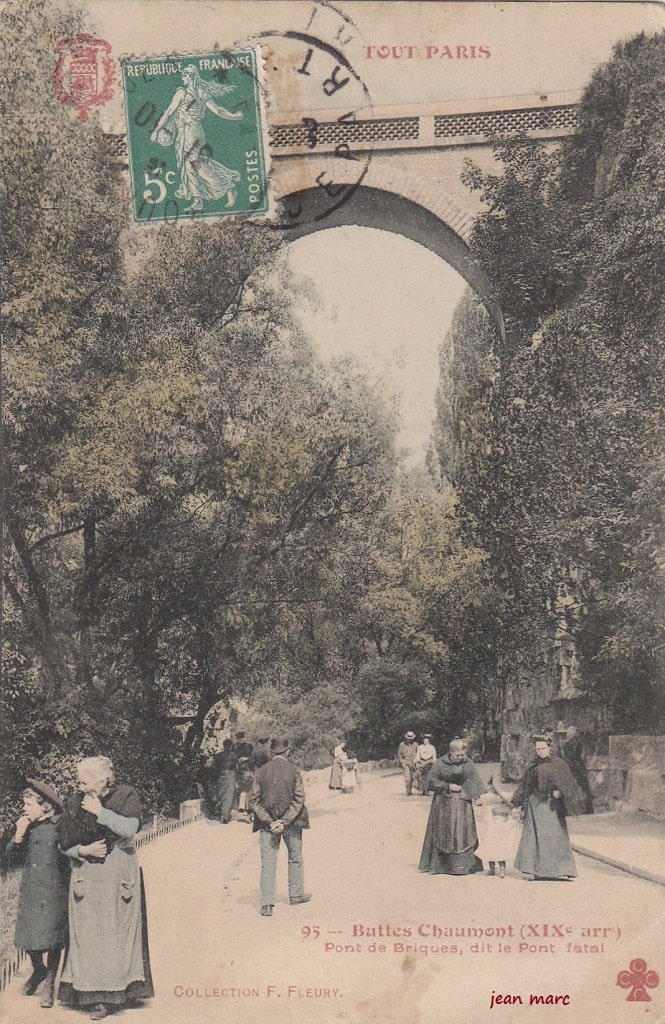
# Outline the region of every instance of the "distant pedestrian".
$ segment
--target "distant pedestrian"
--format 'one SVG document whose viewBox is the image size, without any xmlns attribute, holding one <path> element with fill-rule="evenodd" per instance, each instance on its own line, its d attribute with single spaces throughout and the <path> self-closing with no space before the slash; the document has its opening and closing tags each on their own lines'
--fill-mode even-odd
<svg viewBox="0 0 665 1024">
<path fill-rule="evenodd" d="M 254 748 L 252 743 L 246 740 L 244 731 L 238 731 L 236 735 L 234 749 L 237 763 L 236 768 L 236 804 L 239 811 L 244 814 L 248 814 L 248 797 L 253 778 L 254 756 Z"/>
<path fill-rule="evenodd" d="M 304 892 L 304 869 L 302 849 L 302 830 L 309 828 L 309 818 L 305 802 L 302 775 L 293 763 L 288 760 L 289 744 L 285 737 L 275 737 L 271 743 L 272 759 L 256 773 L 250 795 L 250 808 L 254 816 L 253 831 L 259 831 L 261 859 L 261 915 L 271 917 L 275 902 L 277 857 L 282 837 L 288 850 L 288 886 L 290 905 L 306 904 L 312 895 Z"/>
<path fill-rule="evenodd" d="M 357 783 L 357 774 L 358 762 L 354 755 L 350 753 L 349 754 L 343 765 L 342 784 L 342 789 L 344 793 L 354 793 Z"/>
<path fill-rule="evenodd" d="M 257 741 L 254 751 L 254 764 L 255 770 L 259 769 L 271 759 L 270 746 L 270 740 L 266 737 L 260 737 Z"/>
<path fill-rule="evenodd" d="M 333 751 L 333 758 L 329 783 L 329 788 L 336 790 L 340 790 L 342 786 L 343 765 L 347 757 L 346 748 L 347 744 L 346 741 L 340 741 Z"/>
<path fill-rule="evenodd" d="M 574 777 L 584 796 L 584 813 L 593 814 L 593 800 L 583 752 L 583 746 L 576 727 L 571 725 L 566 730 L 566 740 L 563 745 L 562 752 L 563 757 L 568 764 Z"/>
<path fill-rule="evenodd" d="M 398 761 L 403 773 L 406 795 L 411 795 L 413 786 L 418 747 L 414 731 L 408 730 L 405 734 L 404 739 L 398 747 L 397 756 Z"/>
<path fill-rule="evenodd" d="M 206 818 L 212 819 L 218 817 L 216 781 L 213 777 L 212 765 L 213 761 L 210 751 L 202 748 L 199 753 L 196 777 L 197 789 L 202 802 L 202 811 Z"/>
<path fill-rule="evenodd" d="M 486 788 L 474 764 L 466 755 L 466 745 L 463 739 L 457 738 L 450 742 L 448 752 L 435 762 L 429 775 L 429 787 L 434 793 L 418 869 L 434 874 L 465 875 L 483 871 L 482 861 L 476 856 L 478 837 L 472 803 L 485 792 Z"/>
<path fill-rule="evenodd" d="M 436 749 L 431 742 L 432 737 L 431 734 L 425 733 L 422 739 L 422 743 L 418 744 L 415 766 L 417 787 L 423 795 L 427 795 L 429 775 L 437 756 Z"/>
<path fill-rule="evenodd" d="M 535 750 L 535 760 L 527 766 L 525 773 L 512 798 L 513 814 L 523 819 L 523 830 L 514 866 L 530 879 L 570 879 L 577 875 L 567 830 L 566 815 L 579 813 L 583 805 L 583 796 L 566 761 L 552 753 L 552 739 L 546 735 L 538 734 L 532 738 Z"/>
<path fill-rule="evenodd" d="M 224 824 L 230 822 L 232 809 L 236 793 L 236 780 L 237 758 L 233 746 L 233 742 L 229 737 L 223 741 L 222 750 L 214 757 L 212 770 L 215 780 L 217 809 L 220 822 Z"/>
<path fill-rule="evenodd" d="M 68 922 L 69 861 L 58 849 L 57 823 L 63 810 L 63 804 L 55 790 L 45 782 L 29 778 L 27 788 L 23 790 L 23 812 L 17 821 L 13 837 L 6 848 L 5 855 L 8 865 L 23 865 L 15 933 L 15 944 L 18 949 L 27 951 L 33 970 L 20 991 L 25 995 L 33 995 L 43 981 L 40 1005 L 44 1008 L 52 1008 L 54 1000 L 54 986 L 63 948 L 67 945 Z"/>
</svg>

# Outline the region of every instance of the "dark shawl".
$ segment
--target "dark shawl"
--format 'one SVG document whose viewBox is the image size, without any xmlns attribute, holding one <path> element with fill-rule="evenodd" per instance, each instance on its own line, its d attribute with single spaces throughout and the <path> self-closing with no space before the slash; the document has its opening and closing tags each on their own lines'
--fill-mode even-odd
<svg viewBox="0 0 665 1024">
<path fill-rule="evenodd" d="M 472 801 L 487 791 L 473 761 L 467 758 L 460 764 L 453 764 L 448 753 L 434 761 L 429 777 L 428 788 L 438 794 L 449 792 L 449 784 L 453 783 L 462 787 L 461 797 L 466 800 Z"/>
<path fill-rule="evenodd" d="M 560 791 L 563 814 L 570 815 L 580 814 L 584 806 L 584 797 L 566 761 L 555 754 L 543 759 L 539 758 L 527 766 L 525 773 L 512 798 L 512 805 L 518 807 L 526 803 L 529 796 L 536 793 L 545 798 L 551 798 L 554 790 Z"/>
<path fill-rule="evenodd" d="M 68 798 L 65 811 L 58 824 L 58 841 L 63 852 L 76 845 L 86 845 L 101 840 L 105 840 L 109 848 L 124 840 L 107 827 L 99 824 L 95 816 L 82 808 L 83 793 L 77 792 Z M 116 813 L 129 818 L 134 817 L 139 819 L 139 827 L 141 822 L 141 806 L 138 794 L 132 787 L 124 785 L 114 785 L 105 796 L 100 798 L 103 806 Z"/>
</svg>

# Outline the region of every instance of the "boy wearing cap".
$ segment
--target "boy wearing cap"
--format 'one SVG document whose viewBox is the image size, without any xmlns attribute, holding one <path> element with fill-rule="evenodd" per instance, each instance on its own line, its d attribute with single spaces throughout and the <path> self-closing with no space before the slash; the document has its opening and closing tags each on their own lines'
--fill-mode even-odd
<svg viewBox="0 0 665 1024">
<path fill-rule="evenodd" d="M 69 873 L 67 860 L 58 849 L 56 825 L 64 807 L 56 791 L 46 783 L 28 778 L 23 794 L 23 812 L 16 822 L 14 835 L 7 847 L 5 856 L 10 864 L 23 864 L 15 936 L 16 947 L 27 952 L 32 964 L 32 973 L 23 986 L 22 994 L 33 995 L 43 980 L 41 1007 L 48 1008 L 53 1006 L 55 980 L 63 947 L 67 944 L 68 924 L 68 893 Z"/>
</svg>

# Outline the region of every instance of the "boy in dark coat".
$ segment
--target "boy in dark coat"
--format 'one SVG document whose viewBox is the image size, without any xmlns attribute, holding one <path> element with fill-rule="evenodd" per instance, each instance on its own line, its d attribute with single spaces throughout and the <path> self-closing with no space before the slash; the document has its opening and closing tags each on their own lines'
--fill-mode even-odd
<svg viewBox="0 0 665 1024">
<path fill-rule="evenodd" d="M 63 947 L 67 945 L 69 867 L 66 859 L 58 849 L 56 825 L 64 806 L 58 795 L 47 783 L 27 778 L 27 787 L 23 792 L 23 813 L 17 820 L 14 835 L 7 847 L 5 855 L 9 864 L 23 864 L 15 937 L 16 948 L 27 951 L 32 964 L 32 973 L 23 986 L 22 994 L 33 995 L 43 980 L 41 1007 L 53 1007 L 55 980 Z"/>
</svg>

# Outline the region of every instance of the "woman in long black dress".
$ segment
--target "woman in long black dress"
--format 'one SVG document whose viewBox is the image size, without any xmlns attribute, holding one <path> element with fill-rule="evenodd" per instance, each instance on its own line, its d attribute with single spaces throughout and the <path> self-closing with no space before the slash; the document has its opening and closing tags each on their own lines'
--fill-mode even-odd
<svg viewBox="0 0 665 1024">
<path fill-rule="evenodd" d="M 428 787 L 434 794 L 419 864 L 419 871 L 457 875 L 465 875 L 483 870 L 482 861 L 474 854 L 479 842 L 472 802 L 487 790 L 474 764 L 466 755 L 466 745 L 463 739 L 454 739 L 449 745 L 449 752 L 435 761 L 429 774 Z"/>
<path fill-rule="evenodd" d="M 567 830 L 566 815 L 580 813 L 584 805 L 584 797 L 566 761 L 552 753 L 552 741 L 547 735 L 534 735 L 533 740 L 536 758 L 528 767 L 512 799 L 515 815 L 523 818 L 524 826 L 514 866 L 530 879 L 570 879 L 577 875 Z"/>
<path fill-rule="evenodd" d="M 222 751 L 215 756 L 213 764 L 213 771 L 216 781 L 217 807 L 221 823 L 229 823 L 231 819 L 231 814 L 236 791 L 237 761 L 236 753 L 233 749 L 233 741 L 229 737 L 223 741 Z"/>
</svg>

